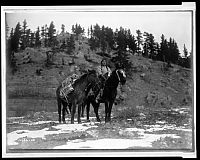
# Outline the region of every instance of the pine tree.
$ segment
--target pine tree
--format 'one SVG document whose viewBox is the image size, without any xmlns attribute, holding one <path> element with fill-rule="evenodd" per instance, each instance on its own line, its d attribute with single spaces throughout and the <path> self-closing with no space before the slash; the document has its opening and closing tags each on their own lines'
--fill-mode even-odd
<svg viewBox="0 0 200 160">
<path fill-rule="evenodd" d="M 168 44 L 167 40 L 166 40 L 164 35 L 162 33 L 161 38 L 160 48 L 157 56 L 157 58 L 158 60 L 166 62 L 166 56 L 168 52 Z"/>
<path fill-rule="evenodd" d="M 149 57 L 150 53 L 150 34 L 148 32 L 144 32 L 143 37 L 144 35 L 144 51 L 143 56 L 145 57 Z"/>
<path fill-rule="evenodd" d="M 111 57 L 111 61 L 115 63 L 115 64 L 120 63 L 122 67 L 123 68 L 124 68 L 127 74 L 127 75 L 131 76 L 132 72 L 132 62 L 130 61 L 130 57 L 128 56 L 130 56 L 127 52 L 122 50 L 118 50 L 118 51 L 114 53 L 112 59 Z"/>
<path fill-rule="evenodd" d="M 48 46 L 51 47 L 55 47 L 58 43 L 55 35 L 56 31 L 55 26 L 53 23 L 53 20 L 50 24 L 49 28 L 48 29 Z"/>
<path fill-rule="evenodd" d="M 30 35 L 31 31 L 30 29 L 27 29 L 26 34 L 26 40 L 25 38 L 26 43 L 26 47 L 30 47 L 30 41 L 31 33 Z"/>
<path fill-rule="evenodd" d="M 21 49 L 24 50 L 27 46 L 27 33 L 26 35 L 27 31 L 27 23 L 25 19 L 23 22 L 22 31 L 21 38 L 22 40 L 21 45 Z"/>
<path fill-rule="evenodd" d="M 118 50 L 119 49 L 121 51 L 125 51 L 127 46 L 125 32 L 124 34 L 124 30 L 121 26 L 120 29 L 116 35 L 117 35 L 116 38 L 117 44 L 119 44 Z"/>
<path fill-rule="evenodd" d="M 35 34 L 36 33 L 32 32 L 30 34 L 30 47 L 34 47 L 35 43 Z"/>
<path fill-rule="evenodd" d="M 78 40 L 78 36 L 81 34 L 84 34 L 85 29 L 84 28 L 80 26 L 80 23 L 78 26 L 77 22 L 75 26 L 73 24 L 72 27 L 72 31 L 75 35 L 77 40 Z"/>
<path fill-rule="evenodd" d="M 172 63 L 177 64 L 180 54 L 177 43 L 176 44 L 175 40 L 170 37 L 168 44 L 168 55 L 167 53 L 166 58 L 168 63 Z"/>
<path fill-rule="evenodd" d="M 48 47 L 48 40 L 49 36 L 47 24 L 44 26 L 44 46 L 47 47 Z"/>
<path fill-rule="evenodd" d="M 136 35 L 137 33 L 136 39 L 137 45 L 136 50 L 136 54 L 137 52 L 140 56 L 141 52 L 142 38 L 142 34 L 140 30 L 136 30 Z"/>
<path fill-rule="evenodd" d="M 136 48 L 136 41 L 134 37 L 135 36 L 131 34 L 130 29 L 127 31 L 127 43 L 133 54 L 134 52 L 135 54 Z"/>
<path fill-rule="evenodd" d="M 104 25 L 103 25 L 100 31 L 100 35 L 101 33 L 100 38 L 100 47 L 102 52 L 105 53 L 107 46 L 105 34 L 105 29 Z"/>
<path fill-rule="evenodd" d="M 149 36 L 149 48 L 150 52 L 149 56 L 151 59 L 155 59 L 156 55 L 156 51 L 155 53 L 156 49 L 156 43 L 155 42 L 154 37 L 151 33 Z"/>
<path fill-rule="evenodd" d="M 67 53 L 69 54 L 73 54 L 75 49 L 75 43 L 74 36 L 71 34 L 69 39 L 67 43 L 68 49 Z"/>
<path fill-rule="evenodd" d="M 35 45 L 36 47 L 40 47 L 41 45 L 40 36 L 40 32 L 39 25 L 35 34 Z"/>
<path fill-rule="evenodd" d="M 63 23 L 61 26 L 61 33 L 65 33 L 65 25 Z"/>
<path fill-rule="evenodd" d="M 12 46 L 11 50 L 15 52 L 17 52 L 19 48 L 19 46 L 21 42 L 20 38 L 21 40 L 21 26 L 19 22 L 18 22 L 15 28 L 14 33 L 11 40 L 12 42 Z"/>
<path fill-rule="evenodd" d="M 184 43 L 184 50 L 183 48 L 184 57 L 187 58 L 188 56 L 188 52 L 186 47 Z"/>
</svg>

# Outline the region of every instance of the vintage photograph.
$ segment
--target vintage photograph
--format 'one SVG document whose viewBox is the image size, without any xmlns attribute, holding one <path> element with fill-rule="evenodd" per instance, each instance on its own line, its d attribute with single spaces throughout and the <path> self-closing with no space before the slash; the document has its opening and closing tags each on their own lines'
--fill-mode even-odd
<svg viewBox="0 0 200 160">
<path fill-rule="evenodd" d="M 34 7 L 28 6 L 2 7 L 1 15 L 2 19 L 1 32 L 2 82 L 2 149 L 4 157 L 20 157 L 79 156 L 101 156 L 109 153 L 114 156 L 149 156 L 187 156 L 196 157 L 196 80 L 196 60 L 195 21 L 196 9 L 195 3 L 184 3 L 179 6 L 78 6 L 47 7 L 43 6 Z"/>
</svg>

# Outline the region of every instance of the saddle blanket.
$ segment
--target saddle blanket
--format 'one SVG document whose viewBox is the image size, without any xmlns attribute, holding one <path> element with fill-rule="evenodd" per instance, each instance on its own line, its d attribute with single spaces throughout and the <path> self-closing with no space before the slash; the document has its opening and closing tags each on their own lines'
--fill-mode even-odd
<svg viewBox="0 0 200 160">
<path fill-rule="evenodd" d="M 75 74 L 74 74 L 70 76 L 65 79 L 62 83 L 62 88 L 60 90 L 60 96 L 63 97 L 67 98 L 67 95 L 73 91 L 74 90 L 73 85 L 75 81 L 79 78 L 79 76 Z"/>
</svg>

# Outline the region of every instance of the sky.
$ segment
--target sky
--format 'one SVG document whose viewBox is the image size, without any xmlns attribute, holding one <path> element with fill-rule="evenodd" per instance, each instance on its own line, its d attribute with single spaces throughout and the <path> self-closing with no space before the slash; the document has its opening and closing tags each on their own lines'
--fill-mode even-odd
<svg viewBox="0 0 200 160">
<path fill-rule="evenodd" d="M 52 20 L 54 24 L 57 31 L 61 31 L 61 25 L 64 24 L 65 26 L 65 30 L 71 33 L 72 24 L 73 26 L 77 23 L 84 27 L 86 31 L 89 26 L 97 24 L 112 28 L 114 31 L 121 26 L 126 29 L 130 29 L 132 34 L 136 37 L 136 30 L 140 30 L 143 34 L 145 32 L 152 33 L 155 39 L 155 41 L 160 43 L 162 34 L 169 40 L 170 37 L 174 39 L 177 43 L 180 51 L 182 54 L 184 43 L 189 52 L 191 51 L 192 43 L 192 13 L 188 11 L 170 11 L 166 12 L 160 11 L 147 11 L 143 12 L 135 11 L 121 11 L 123 12 L 115 11 L 102 12 L 96 11 L 97 12 L 87 11 L 58 11 L 44 12 L 39 11 L 37 12 L 33 11 L 21 12 L 12 12 L 6 13 L 6 21 L 10 29 L 15 27 L 18 22 L 22 23 L 26 19 L 28 27 L 33 31 L 36 31 L 37 27 L 40 27 L 46 24 L 49 26 Z"/>
</svg>

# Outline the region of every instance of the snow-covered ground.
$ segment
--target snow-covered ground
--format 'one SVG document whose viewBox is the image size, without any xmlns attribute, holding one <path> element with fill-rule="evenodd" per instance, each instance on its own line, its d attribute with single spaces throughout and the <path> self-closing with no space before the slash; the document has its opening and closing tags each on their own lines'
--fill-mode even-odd
<svg viewBox="0 0 200 160">
<path fill-rule="evenodd" d="M 39 138 L 46 139 L 46 135 L 58 135 L 62 133 L 72 134 L 76 132 L 85 132 L 90 134 L 93 133 L 92 136 L 95 138 L 91 140 L 81 139 L 69 140 L 63 145 L 54 146 L 53 150 L 54 149 L 91 149 L 125 149 L 133 147 L 152 147 L 152 142 L 156 141 L 162 138 L 168 137 L 175 138 L 182 138 L 175 134 L 163 134 L 153 133 L 156 131 L 160 131 L 172 129 L 175 130 L 179 130 L 192 132 L 192 130 L 188 129 L 183 126 L 181 127 L 177 127 L 174 125 L 166 124 L 168 123 L 158 121 L 155 125 L 144 125 L 145 129 L 141 128 L 135 128 L 137 127 L 129 128 L 119 129 L 119 135 L 123 136 L 128 136 L 128 138 L 103 138 L 99 139 L 96 131 L 98 126 L 94 122 L 90 122 L 79 124 L 78 123 L 72 124 L 57 124 L 48 129 L 48 127 L 38 130 L 16 130 L 7 134 L 7 145 L 18 145 L 20 140 L 21 139 L 25 139 L 34 140 L 34 138 Z M 50 123 L 50 121 L 39 121 L 37 122 L 29 123 L 29 125 L 37 125 L 41 124 Z"/>
</svg>

